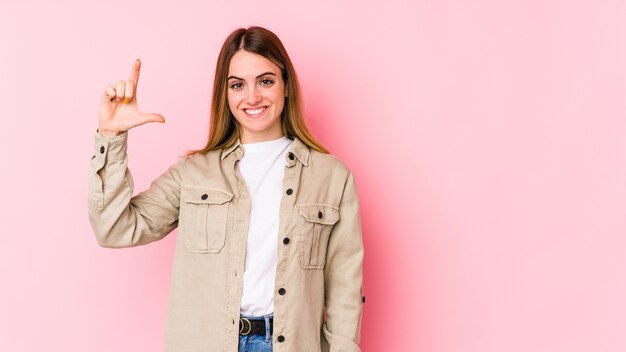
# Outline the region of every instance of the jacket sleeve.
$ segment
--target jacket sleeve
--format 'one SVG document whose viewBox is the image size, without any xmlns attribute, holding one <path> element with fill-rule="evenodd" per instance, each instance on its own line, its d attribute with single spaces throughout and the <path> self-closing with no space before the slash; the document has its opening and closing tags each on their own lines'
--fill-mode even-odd
<svg viewBox="0 0 626 352">
<path fill-rule="evenodd" d="M 181 180 L 181 170 L 186 158 L 181 159 L 151 183 L 150 188 L 132 197 L 134 187 L 132 176 L 127 166 L 128 158 L 126 151 L 128 131 L 115 137 L 105 137 L 96 130 L 95 141 L 95 153 L 90 162 L 89 169 L 88 196 L 88 209 L 90 222 L 98 242 L 103 247 L 117 248 L 132 247 L 149 243 L 161 239 L 178 226 Z"/>
<path fill-rule="evenodd" d="M 329 240 L 325 268 L 325 290 L 326 320 L 322 327 L 323 332 L 332 352 L 355 352 L 359 351 L 361 317 L 363 300 L 362 293 L 362 278 L 363 248 L 357 191 L 353 175 L 350 174 L 346 184 L 339 208 L 339 220 L 334 226 Z"/>
</svg>

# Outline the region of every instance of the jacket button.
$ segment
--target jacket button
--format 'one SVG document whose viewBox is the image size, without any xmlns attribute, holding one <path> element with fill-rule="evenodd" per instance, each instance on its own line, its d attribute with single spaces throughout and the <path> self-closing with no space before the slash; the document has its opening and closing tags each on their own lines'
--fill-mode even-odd
<svg viewBox="0 0 626 352">
<path fill-rule="evenodd" d="M 293 192 L 294 191 L 290 188 L 286 190 L 286 194 L 289 195 L 291 195 Z"/>
<path fill-rule="evenodd" d="M 206 200 L 208 197 L 208 195 L 207 194 L 203 194 L 201 197 L 202 200 Z"/>
<path fill-rule="evenodd" d="M 277 341 L 280 342 L 284 342 L 285 338 L 283 335 L 280 335 L 277 337 Z"/>
<path fill-rule="evenodd" d="M 286 291 L 284 288 L 280 288 L 278 291 L 279 294 L 281 295 L 285 295 Z"/>
<path fill-rule="evenodd" d="M 320 210 L 318 213 L 319 214 L 317 214 L 319 219 L 322 219 L 323 218 L 323 214 Z"/>
<path fill-rule="evenodd" d="M 366 298 L 364 297 L 366 296 L 362 296 L 362 303 L 365 303 Z"/>
<path fill-rule="evenodd" d="M 294 154 L 290 152 L 288 155 L 288 157 L 290 160 L 294 160 L 295 159 L 295 155 Z"/>
<path fill-rule="evenodd" d="M 105 148 L 106 147 L 102 146 L 100 148 L 100 152 L 102 155 L 105 151 Z"/>
<path fill-rule="evenodd" d="M 283 240 L 283 242 L 285 245 L 289 244 L 290 240 L 289 238 L 285 237 Z"/>
</svg>

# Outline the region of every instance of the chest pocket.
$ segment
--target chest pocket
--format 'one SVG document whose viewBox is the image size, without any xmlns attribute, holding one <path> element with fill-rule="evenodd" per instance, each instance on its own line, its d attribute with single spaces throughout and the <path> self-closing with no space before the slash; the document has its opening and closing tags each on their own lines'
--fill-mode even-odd
<svg viewBox="0 0 626 352">
<path fill-rule="evenodd" d="M 300 265 L 303 269 L 323 269 L 325 264 L 328 243 L 333 226 L 339 219 L 339 213 L 338 208 L 330 205 L 316 204 L 304 204 L 302 205 L 296 205 L 300 214 L 297 247 L 298 247 L 298 258 Z"/>
<path fill-rule="evenodd" d="M 195 253 L 219 253 L 224 246 L 227 229 L 228 213 L 233 195 L 223 190 L 212 188 L 196 186 L 184 186 L 182 190 L 181 199 L 181 209 L 179 221 L 180 234 L 184 237 L 184 243 L 188 251 Z"/>
</svg>

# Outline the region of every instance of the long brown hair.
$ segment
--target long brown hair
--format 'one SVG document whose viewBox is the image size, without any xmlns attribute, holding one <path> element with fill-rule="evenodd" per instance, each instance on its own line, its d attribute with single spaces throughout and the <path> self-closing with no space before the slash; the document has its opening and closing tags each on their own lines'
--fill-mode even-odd
<svg viewBox="0 0 626 352">
<path fill-rule="evenodd" d="M 253 26 L 246 29 L 242 28 L 236 30 L 229 35 L 222 46 L 217 62 L 214 81 L 208 142 L 203 149 L 189 151 L 185 154 L 190 155 L 233 146 L 240 135 L 239 124 L 232 114 L 228 106 L 227 95 L 227 80 L 229 67 L 231 59 L 236 52 L 243 50 L 263 56 L 279 67 L 286 87 L 287 94 L 281 117 L 283 132 L 287 137 L 296 137 L 309 147 L 324 153 L 329 153 L 327 149 L 312 136 L 305 123 L 299 84 L 295 70 L 289 57 L 282 43 L 274 33 L 262 27 Z"/>
</svg>

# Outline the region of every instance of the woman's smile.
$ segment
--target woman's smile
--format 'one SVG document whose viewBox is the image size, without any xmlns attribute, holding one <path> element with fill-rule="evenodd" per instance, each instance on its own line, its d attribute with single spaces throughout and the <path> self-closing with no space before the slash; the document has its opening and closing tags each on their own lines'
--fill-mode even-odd
<svg viewBox="0 0 626 352">
<path fill-rule="evenodd" d="M 244 109 L 244 111 L 248 117 L 253 118 L 258 118 L 263 116 L 265 111 L 267 110 L 267 107 L 259 107 L 261 108 L 249 109 Z"/>
</svg>

